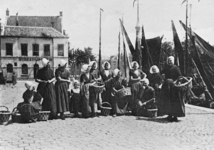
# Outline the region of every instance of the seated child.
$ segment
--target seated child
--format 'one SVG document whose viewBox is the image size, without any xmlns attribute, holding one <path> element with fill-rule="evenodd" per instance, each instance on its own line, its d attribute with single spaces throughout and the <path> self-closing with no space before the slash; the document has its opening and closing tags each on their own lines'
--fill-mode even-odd
<svg viewBox="0 0 214 150">
<path fill-rule="evenodd" d="M 37 118 L 38 111 L 39 112 L 42 108 L 42 103 L 43 99 L 40 94 L 35 91 L 34 92 L 35 88 L 33 82 L 29 81 L 28 80 L 25 84 L 25 85 L 27 89 L 23 94 L 23 96 L 24 102 L 22 102 L 17 105 L 17 109 L 21 115 L 22 119 L 23 122 L 25 123 L 36 122 Z"/>
<path fill-rule="evenodd" d="M 73 103 L 74 117 L 80 117 L 79 113 L 80 109 L 80 86 L 79 81 L 75 80 L 73 82 L 73 89 L 71 89 L 71 102 Z"/>
</svg>

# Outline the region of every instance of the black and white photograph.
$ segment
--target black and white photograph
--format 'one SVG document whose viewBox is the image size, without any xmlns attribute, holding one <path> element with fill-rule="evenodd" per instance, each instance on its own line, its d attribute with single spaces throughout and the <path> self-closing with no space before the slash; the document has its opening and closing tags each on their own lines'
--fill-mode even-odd
<svg viewBox="0 0 214 150">
<path fill-rule="evenodd" d="M 0 150 L 210 150 L 214 149 L 214 16 L 214 0 L 209 0 L 0 0 Z"/>
</svg>

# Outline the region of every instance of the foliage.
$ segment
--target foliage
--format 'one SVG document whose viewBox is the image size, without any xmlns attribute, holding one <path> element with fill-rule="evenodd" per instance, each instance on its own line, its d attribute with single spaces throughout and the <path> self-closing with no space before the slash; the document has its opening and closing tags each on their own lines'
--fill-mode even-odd
<svg viewBox="0 0 214 150">
<path fill-rule="evenodd" d="M 92 48 L 88 47 L 89 48 L 84 48 L 84 50 L 78 49 L 80 48 L 75 49 L 73 48 L 69 50 L 69 57 L 70 63 L 74 64 L 78 66 L 82 63 L 89 63 L 89 60 L 92 61 L 96 60 L 95 56 L 92 52 Z"/>
</svg>

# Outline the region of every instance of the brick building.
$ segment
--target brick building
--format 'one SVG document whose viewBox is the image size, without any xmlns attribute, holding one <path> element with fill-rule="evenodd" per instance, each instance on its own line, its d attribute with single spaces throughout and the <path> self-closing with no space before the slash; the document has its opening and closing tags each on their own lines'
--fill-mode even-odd
<svg viewBox="0 0 214 150">
<path fill-rule="evenodd" d="M 62 24 L 63 15 L 61 11 L 58 16 L 18 16 L 18 14 L 15 16 L 9 16 L 9 9 L 6 12 L 6 17 L 2 27 L 0 39 L 1 47 L 1 66 L 7 73 L 9 77 L 13 71 L 17 72 L 18 78 L 34 78 L 39 68 L 41 68 L 42 64 L 40 60 L 44 57 L 49 59 L 51 67 L 55 70 L 58 66 L 61 59 L 68 61 L 68 46 L 69 44 L 67 35 L 65 35 Z"/>
</svg>

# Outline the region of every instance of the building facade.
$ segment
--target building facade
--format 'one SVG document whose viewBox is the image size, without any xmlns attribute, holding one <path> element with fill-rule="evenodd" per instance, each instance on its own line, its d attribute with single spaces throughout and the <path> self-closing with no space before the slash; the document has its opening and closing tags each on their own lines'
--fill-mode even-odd
<svg viewBox="0 0 214 150">
<path fill-rule="evenodd" d="M 47 58 L 50 62 L 50 66 L 55 70 L 60 62 L 61 59 L 65 59 L 68 63 L 68 48 L 69 44 L 68 40 L 68 36 L 63 33 L 62 24 L 62 11 L 59 16 L 41 17 L 43 16 L 9 16 L 9 12 L 7 9 L 6 14 L 6 20 L 4 25 L 2 28 L 0 40 L 1 40 L 1 66 L 3 69 L 3 71 L 6 71 L 8 76 L 10 76 L 14 70 L 17 74 L 17 78 L 23 78 L 27 79 L 31 78 L 35 78 L 37 73 L 38 69 L 42 67 L 41 58 Z"/>
</svg>

